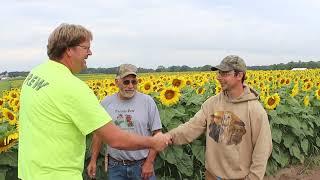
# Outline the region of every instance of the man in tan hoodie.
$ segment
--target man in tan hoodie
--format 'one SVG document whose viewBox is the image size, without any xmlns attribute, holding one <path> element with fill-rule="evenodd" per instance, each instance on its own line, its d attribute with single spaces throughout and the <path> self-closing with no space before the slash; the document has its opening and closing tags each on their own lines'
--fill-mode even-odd
<svg viewBox="0 0 320 180">
<path fill-rule="evenodd" d="M 173 143 L 178 145 L 190 143 L 203 133 L 206 133 L 206 147 L 205 158 L 206 180 L 229 179 L 262 180 L 266 171 L 267 161 L 272 151 L 272 140 L 270 127 L 266 111 L 258 100 L 258 94 L 252 89 L 243 83 L 245 78 L 246 70 L 246 65 L 242 58 L 238 56 L 231 55 L 224 58 L 218 66 L 212 68 L 212 70 L 217 71 L 217 78 L 221 84 L 222 92 L 210 98 L 203 103 L 200 110 L 187 122 L 168 132 L 172 137 Z"/>
</svg>

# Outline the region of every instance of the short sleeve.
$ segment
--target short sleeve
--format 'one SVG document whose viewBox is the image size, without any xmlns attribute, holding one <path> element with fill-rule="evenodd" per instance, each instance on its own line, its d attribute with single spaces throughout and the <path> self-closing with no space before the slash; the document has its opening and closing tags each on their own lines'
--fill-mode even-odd
<svg viewBox="0 0 320 180">
<path fill-rule="evenodd" d="M 149 95 L 147 98 L 147 99 L 149 106 L 149 127 L 151 131 L 153 131 L 157 130 L 162 129 L 162 126 L 159 113 L 158 109 L 155 102 L 154 101 Z"/>
<path fill-rule="evenodd" d="M 80 85 L 74 93 L 68 93 L 69 98 L 65 100 L 67 105 L 65 108 L 67 108 L 67 115 L 76 126 L 82 133 L 84 136 L 103 126 L 111 121 L 111 117 L 104 109 L 100 104 L 93 92 L 88 86 L 84 84 L 85 85 Z"/>
</svg>

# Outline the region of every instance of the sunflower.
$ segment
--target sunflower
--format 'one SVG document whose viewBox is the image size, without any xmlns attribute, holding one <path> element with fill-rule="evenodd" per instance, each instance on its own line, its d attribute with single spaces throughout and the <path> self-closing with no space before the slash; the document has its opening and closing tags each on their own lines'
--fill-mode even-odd
<svg viewBox="0 0 320 180">
<path fill-rule="evenodd" d="M 320 100 L 320 88 L 315 91 L 315 95 L 318 100 Z"/>
<path fill-rule="evenodd" d="M 285 84 L 288 85 L 291 83 L 291 79 L 289 78 L 287 78 Z"/>
<path fill-rule="evenodd" d="M 174 87 L 166 87 L 168 88 L 164 88 L 160 93 L 160 101 L 163 105 L 167 106 L 171 106 L 179 102 L 179 101 L 181 94 L 178 88 Z"/>
<path fill-rule="evenodd" d="M 298 84 L 295 84 L 292 90 L 291 91 L 290 97 L 291 95 L 291 97 L 295 97 L 299 92 L 299 88 Z"/>
<path fill-rule="evenodd" d="M 19 136 L 17 132 L 14 133 L 8 135 L 10 136 L 4 138 L 3 140 L 0 140 L 0 153 L 3 152 L 9 151 L 7 150 L 9 149 L 16 144 Z"/>
<path fill-rule="evenodd" d="M 285 85 L 286 81 L 286 79 L 285 78 L 281 78 L 279 81 L 280 86 L 281 86 Z"/>
<path fill-rule="evenodd" d="M 303 102 L 305 106 L 309 106 L 310 104 L 309 94 L 308 96 L 307 94 L 304 98 Z"/>
<path fill-rule="evenodd" d="M 175 87 L 179 88 L 179 89 L 183 88 L 186 84 L 186 83 L 183 79 L 175 78 L 172 80 L 172 86 Z"/>
<path fill-rule="evenodd" d="M 3 108 L 2 111 L 4 118 L 8 121 L 10 125 L 15 125 L 17 121 L 17 117 L 16 116 L 13 112 L 6 108 Z"/>
<path fill-rule="evenodd" d="M 306 91 L 310 91 L 313 86 L 313 83 L 310 81 L 306 81 L 308 82 L 305 82 L 302 88 L 302 90 L 308 92 Z"/>
<path fill-rule="evenodd" d="M 188 85 L 188 86 L 192 84 L 192 81 L 189 79 L 186 80 L 186 85 Z"/>
<path fill-rule="evenodd" d="M 198 94 L 202 94 L 200 95 L 205 94 L 203 93 L 207 90 L 203 87 L 199 87 L 198 89 L 197 87 L 196 93 Z"/>
<path fill-rule="evenodd" d="M 264 104 L 266 108 L 267 109 L 271 110 L 275 109 L 280 102 L 280 98 L 278 94 L 279 93 L 275 93 L 275 94 L 267 96 L 264 100 Z"/>
<path fill-rule="evenodd" d="M 151 81 L 147 81 L 143 83 L 140 87 L 140 91 L 146 94 L 149 94 L 153 92 L 154 91 L 153 87 L 154 87 L 153 83 Z"/>
<path fill-rule="evenodd" d="M 4 103 L 5 103 L 4 99 L 0 98 L 0 108 L 3 107 Z"/>
<path fill-rule="evenodd" d="M 10 91 L 9 94 L 10 97 L 14 99 L 15 98 L 19 98 L 19 93 L 16 91 Z"/>
</svg>

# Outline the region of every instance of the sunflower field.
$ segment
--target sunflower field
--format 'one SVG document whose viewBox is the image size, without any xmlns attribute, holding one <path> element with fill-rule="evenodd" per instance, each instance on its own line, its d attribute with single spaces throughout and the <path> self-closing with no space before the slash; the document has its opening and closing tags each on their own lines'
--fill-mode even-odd
<svg viewBox="0 0 320 180">
<path fill-rule="evenodd" d="M 295 71 L 248 71 L 246 75 L 246 83 L 260 93 L 260 101 L 265 108 L 268 114 L 272 132 L 273 144 L 273 151 L 268 163 L 267 170 L 267 174 L 271 174 L 282 168 L 292 164 L 303 163 L 307 157 L 320 154 L 320 69 L 315 70 Z M 158 106 L 163 127 L 163 132 L 166 132 L 189 120 L 200 108 L 201 104 L 209 97 L 221 92 L 221 87 L 214 72 L 189 72 L 187 73 L 164 73 L 140 74 L 139 79 L 138 90 L 153 97 Z M 190 144 L 182 146 L 172 146 L 159 154 L 155 164 L 156 174 L 159 179 L 203 179 L 204 175 L 204 165 L 205 137 L 201 136 Z M 16 177 L 17 172 L 17 151 L 19 136 L 19 100 L 20 92 L 19 88 L 12 88 L 2 92 L 2 98 L 0 95 L 0 179 L 3 177 Z M 92 74 L 92 77 L 85 80 L 89 87 L 92 89 L 99 100 L 118 91 L 112 76 L 106 76 L 106 78 L 96 78 Z M 97 162 L 98 164 L 97 179 L 102 179 L 108 174 L 104 173 L 103 150 Z M 86 166 L 90 158 L 90 151 L 91 137 L 87 136 Z M 83 172 L 84 179 L 88 179 L 85 172 Z"/>
</svg>

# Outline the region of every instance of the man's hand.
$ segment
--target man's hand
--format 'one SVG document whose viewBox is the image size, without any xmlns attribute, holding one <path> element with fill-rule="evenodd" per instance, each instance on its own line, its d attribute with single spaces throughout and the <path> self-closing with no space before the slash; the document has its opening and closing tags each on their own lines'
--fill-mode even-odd
<svg viewBox="0 0 320 180">
<path fill-rule="evenodd" d="M 89 176 L 92 180 L 93 177 L 94 179 L 96 175 L 96 162 L 92 161 L 91 160 L 87 167 L 87 172 Z"/>
<path fill-rule="evenodd" d="M 156 134 L 151 138 L 153 139 L 152 148 L 157 151 L 159 152 L 164 150 L 167 146 L 172 144 L 171 138 L 172 139 L 171 135 L 167 134 L 162 134 L 164 133 L 160 132 Z"/>
<path fill-rule="evenodd" d="M 142 170 L 141 175 L 143 180 L 148 180 L 152 175 L 153 177 L 154 167 L 154 166 L 152 162 L 146 161 L 145 161 L 142 167 Z"/>
</svg>

